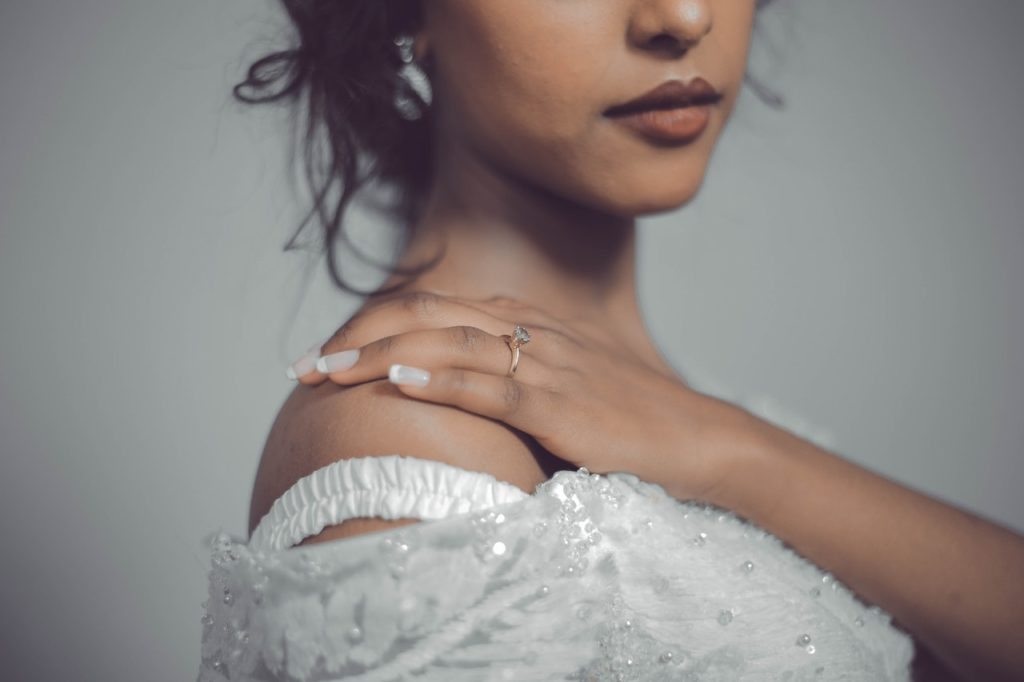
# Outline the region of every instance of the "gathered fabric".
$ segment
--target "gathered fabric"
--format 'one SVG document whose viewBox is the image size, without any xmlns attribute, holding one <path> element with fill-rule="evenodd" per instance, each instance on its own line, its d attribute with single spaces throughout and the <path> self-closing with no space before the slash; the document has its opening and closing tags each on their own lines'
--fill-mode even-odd
<svg viewBox="0 0 1024 682">
<path fill-rule="evenodd" d="M 211 564 L 202 625 L 199 682 L 226 680 L 441 680 L 455 682 L 486 680 L 780 680 L 909 681 L 914 642 L 883 609 L 865 602 L 833 576 L 797 554 L 776 537 L 727 510 L 703 503 L 676 501 L 659 486 L 625 473 L 592 474 L 585 469 L 558 472 L 531 494 L 489 475 L 440 462 L 395 454 L 339 460 L 302 478 L 275 502 L 247 542 L 221 530 L 208 536 Z M 293 545 L 331 525 L 356 517 L 419 518 L 422 523 L 297 547 Z"/>
</svg>

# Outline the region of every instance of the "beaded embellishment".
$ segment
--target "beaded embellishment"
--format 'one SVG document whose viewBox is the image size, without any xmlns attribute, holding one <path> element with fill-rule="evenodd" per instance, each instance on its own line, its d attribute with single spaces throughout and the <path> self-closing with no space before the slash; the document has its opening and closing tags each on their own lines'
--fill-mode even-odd
<svg viewBox="0 0 1024 682">
<path fill-rule="evenodd" d="M 203 662 L 198 681 L 296 679 L 526 679 L 541 677 L 596 682 L 675 680 L 693 681 L 847 679 L 862 682 L 905 682 L 913 650 L 909 638 L 894 629 L 882 609 L 865 605 L 832 575 L 817 570 L 763 530 L 711 505 L 673 500 L 660 488 L 628 474 L 597 475 L 583 469 L 558 472 L 526 500 L 383 532 L 281 551 L 253 551 L 224 532 L 212 537 L 209 597 L 203 604 Z"/>
</svg>

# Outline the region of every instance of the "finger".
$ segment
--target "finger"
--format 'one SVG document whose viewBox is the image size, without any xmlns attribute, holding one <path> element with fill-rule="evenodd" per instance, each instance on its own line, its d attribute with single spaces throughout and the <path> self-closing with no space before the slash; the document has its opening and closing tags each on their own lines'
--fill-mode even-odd
<svg viewBox="0 0 1024 682">
<path fill-rule="evenodd" d="M 396 364 L 389 368 L 388 379 L 405 394 L 415 398 L 459 407 L 468 411 L 501 421 L 541 439 L 546 438 L 558 416 L 554 394 L 550 390 L 526 384 L 515 379 L 458 368 L 440 368 L 432 371 L 412 366 Z"/>
<path fill-rule="evenodd" d="M 546 321 L 555 319 L 511 298 L 500 296 L 485 300 L 461 299 L 430 292 L 420 291 L 386 297 L 369 303 L 333 334 L 303 355 L 289 367 L 288 377 L 303 384 L 316 386 L 329 378 L 315 366 L 320 357 L 359 347 L 379 338 L 411 331 L 463 325 L 474 326 L 497 336 L 511 332 L 516 323 L 524 324 L 533 334 L 536 330 L 557 329 L 557 327 L 538 323 L 536 314 Z M 480 307 L 488 301 L 496 303 L 490 307 Z M 529 314 L 526 321 L 520 317 Z M 513 313 L 520 315 L 511 320 Z"/>
<path fill-rule="evenodd" d="M 326 376 L 318 372 L 314 366 L 321 356 L 321 349 L 331 337 L 329 336 L 310 347 L 297 359 L 289 365 L 286 371 L 286 377 L 301 384 L 312 385 L 319 384 L 326 380 Z"/>
<path fill-rule="evenodd" d="M 468 301 L 429 292 L 413 292 L 389 297 L 369 304 L 318 347 L 315 353 L 305 355 L 292 365 L 296 380 L 303 384 L 318 385 L 328 378 L 324 373 L 316 369 L 315 364 L 320 357 L 359 347 L 379 338 L 413 331 L 463 325 L 474 326 L 497 336 L 512 332 L 515 322 L 475 306 Z M 539 326 L 529 322 L 531 331 Z"/>
<path fill-rule="evenodd" d="M 311 348 L 290 365 L 286 373 L 289 378 L 305 385 L 317 385 L 328 379 L 327 375 L 316 369 L 316 362 L 323 356 L 358 347 L 386 336 L 412 331 L 464 324 L 492 330 L 511 330 L 513 323 L 498 318 L 481 309 L 464 304 L 455 299 L 429 292 L 411 292 L 368 303 L 333 334 Z"/>
<path fill-rule="evenodd" d="M 418 330 L 385 337 L 360 347 L 325 356 L 320 360 L 317 369 L 336 383 L 344 385 L 360 383 L 387 376 L 390 366 L 397 363 L 428 368 L 454 367 L 499 376 L 507 375 L 511 365 L 514 353 L 505 339 L 472 326 L 460 325 L 441 329 Z M 543 362 L 531 356 L 525 345 L 519 348 L 519 358 L 514 376 L 521 382 L 534 385 L 542 385 L 550 372 Z"/>
<path fill-rule="evenodd" d="M 520 300 L 504 295 L 497 295 L 484 299 L 457 299 L 467 305 L 477 307 L 486 312 L 504 319 L 514 319 L 516 323 L 537 328 L 544 328 L 563 332 L 567 331 L 564 320 L 534 307 Z"/>
<path fill-rule="evenodd" d="M 326 353 L 338 348 L 360 345 L 387 335 L 408 331 L 462 325 L 475 326 L 497 336 L 506 333 L 511 334 L 515 324 L 520 324 L 530 329 L 564 331 L 563 327 L 556 318 L 506 296 L 498 296 L 487 299 L 470 299 L 437 294 L 433 292 L 413 292 L 371 303 L 345 324 L 327 344 Z"/>
<path fill-rule="evenodd" d="M 511 330 L 513 323 L 454 299 L 427 292 L 415 292 L 372 304 L 355 315 L 325 344 L 324 354 L 347 348 L 355 348 L 384 337 L 414 331 L 440 328 L 461 325 L 469 325 L 497 334 L 504 333 L 506 328 Z"/>
</svg>

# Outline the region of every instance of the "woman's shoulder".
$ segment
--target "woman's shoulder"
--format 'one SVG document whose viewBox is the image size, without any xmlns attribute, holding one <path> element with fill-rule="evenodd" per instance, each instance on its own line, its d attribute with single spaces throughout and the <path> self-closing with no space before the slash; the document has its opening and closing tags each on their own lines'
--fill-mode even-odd
<svg viewBox="0 0 1024 682">
<path fill-rule="evenodd" d="M 300 479 L 336 461 L 358 457 L 398 454 L 447 463 L 472 471 L 482 471 L 532 494 L 537 484 L 548 478 L 538 459 L 537 446 L 533 439 L 502 423 L 455 407 L 415 399 L 404 394 L 385 378 L 343 387 L 328 380 L 317 386 L 297 385 L 285 401 L 275 418 L 265 443 L 254 484 L 249 515 L 250 533 L 276 500 Z M 396 521 L 352 519 L 347 530 L 373 530 Z M 325 529 L 325 537 L 337 534 L 337 530 Z"/>
</svg>

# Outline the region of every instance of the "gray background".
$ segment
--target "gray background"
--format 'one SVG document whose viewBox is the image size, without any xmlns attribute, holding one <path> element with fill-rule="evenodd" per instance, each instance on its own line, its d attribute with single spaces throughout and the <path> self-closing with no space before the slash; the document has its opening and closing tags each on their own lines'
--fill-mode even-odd
<svg viewBox="0 0 1024 682">
<path fill-rule="evenodd" d="M 356 302 L 332 292 L 316 257 L 280 251 L 305 205 L 285 169 L 284 112 L 236 106 L 228 95 L 248 61 L 273 46 L 279 21 L 273 5 L 242 0 L 155 2 L 81 0 L 1 4 L 0 13 L 0 511 L 4 678 L 122 681 L 195 679 L 207 564 L 201 539 L 214 528 L 244 534 L 250 488 L 264 437 L 291 384 L 283 377 L 286 364 L 344 319 Z M 1024 9 L 1011 0 L 965 3 L 948 0 L 801 2 L 770 9 L 750 58 L 753 70 L 789 100 L 786 111 L 772 111 L 745 90 L 698 198 L 683 210 L 642 220 L 640 285 L 650 328 L 670 359 L 693 379 L 770 413 L 876 471 L 1018 529 L 1023 529 L 1024 315 L 1021 299 L 1024 247 L 1019 39 Z M 371 237 L 384 229 L 370 215 L 357 231 Z M 373 283 L 368 269 L 355 281 Z"/>
</svg>

